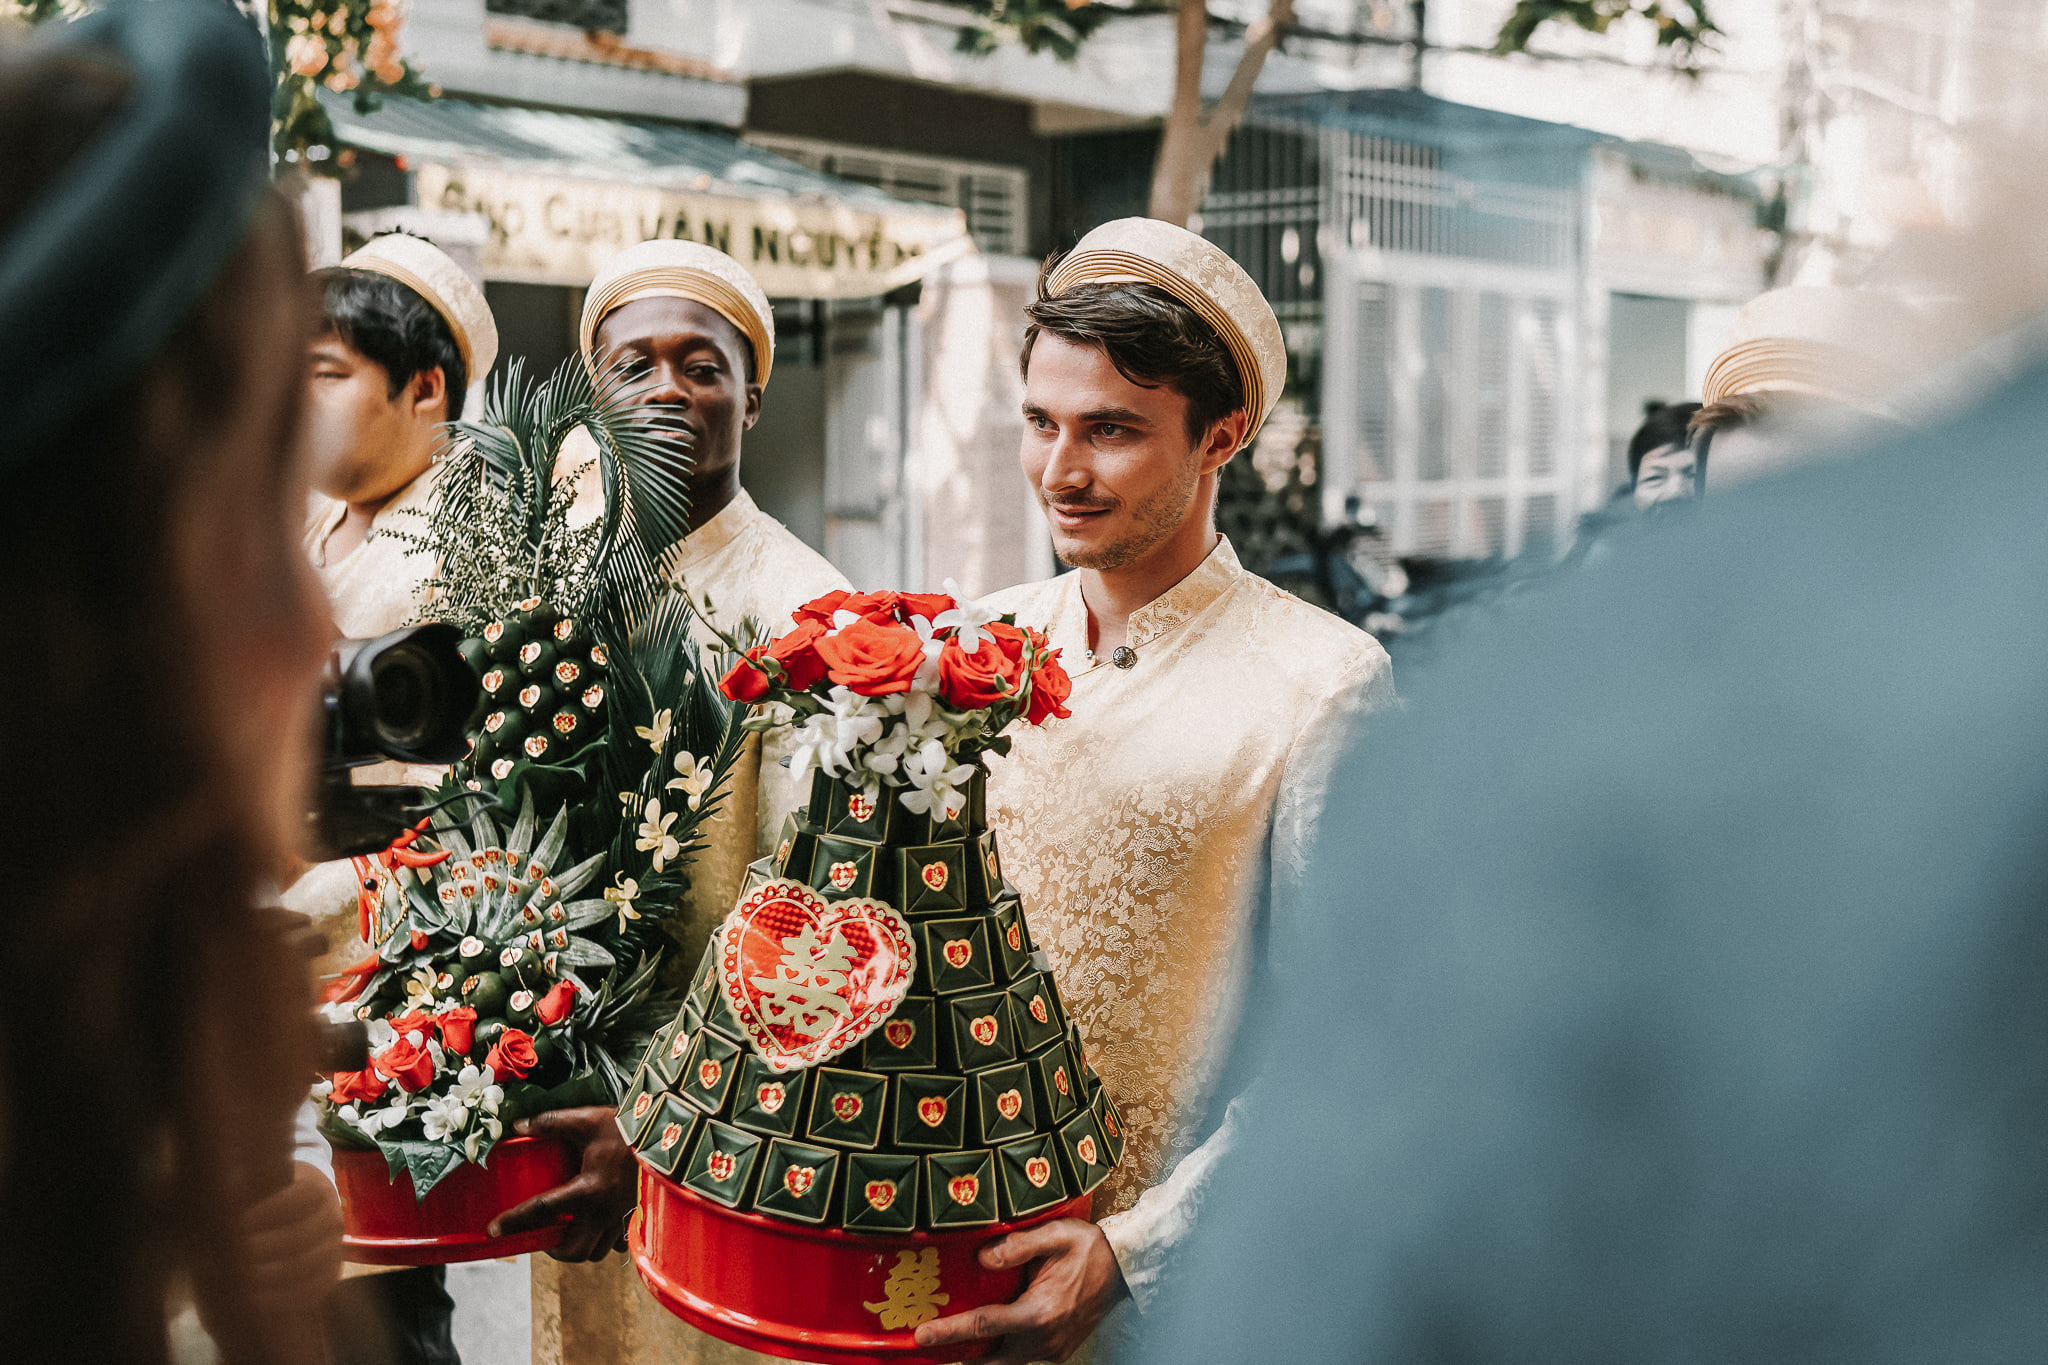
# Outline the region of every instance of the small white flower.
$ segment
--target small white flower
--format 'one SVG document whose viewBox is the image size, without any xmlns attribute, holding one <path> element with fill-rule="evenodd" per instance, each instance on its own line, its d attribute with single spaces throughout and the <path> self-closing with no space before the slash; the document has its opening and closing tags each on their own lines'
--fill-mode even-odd
<svg viewBox="0 0 2048 1365">
<path fill-rule="evenodd" d="M 643 822 L 639 828 L 636 850 L 653 853 L 652 866 L 656 872 L 664 870 L 666 862 L 679 856 L 682 844 L 669 832 L 679 815 L 679 811 L 664 815 L 657 800 L 649 800 L 645 807 Z"/>
<path fill-rule="evenodd" d="M 422 1116 L 423 1135 L 430 1141 L 444 1140 L 460 1132 L 469 1122 L 469 1110 L 465 1103 L 452 1095 L 427 1100 Z"/>
<path fill-rule="evenodd" d="M 471 1064 L 465 1066 L 449 1088 L 448 1096 L 467 1108 L 495 1109 L 502 1097 L 502 1090 L 494 1084 L 494 1069 Z"/>
<path fill-rule="evenodd" d="M 980 627 L 1000 621 L 1001 612 L 965 596 L 953 578 L 945 579 L 945 589 L 958 603 L 957 607 L 942 613 L 932 624 L 939 629 L 952 628 L 962 651 L 971 655 L 977 653 L 982 640 L 987 637 Z"/>
<path fill-rule="evenodd" d="M 333 1088 L 333 1081 L 324 1078 L 311 1086 L 310 1097 L 316 1101 L 323 1101 L 327 1100 Z"/>
<path fill-rule="evenodd" d="M 633 902 L 641 892 L 636 880 L 624 876 L 623 872 L 615 873 L 615 886 L 604 890 L 603 897 L 617 906 L 619 917 L 619 932 L 623 934 L 629 921 L 642 918 L 641 913 L 633 908 Z"/>
<path fill-rule="evenodd" d="M 688 809 L 697 810 L 715 775 L 711 765 L 685 750 L 675 756 L 674 765 L 679 776 L 666 782 L 665 790 L 682 790 L 687 800 Z"/>
<path fill-rule="evenodd" d="M 348 1023 L 354 1019 L 359 1002 L 335 1000 L 319 1007 L 319 1011 L 330 1023 Z"/>
<path fill-rule="evenodd" d="M 667 743 L 673 722 L 673 714 L 671 709 L 663 709 L 654 716 L 652 727 L 635 727 L 635 733 L 641 738 L 649 743 L 651 748 L 658 754 Z"/>
<path fill-rule="evenodd" d="M 372 1054 L 384 1051 L 397 1043 L 398 1035 L 388 1020 L 380 1019 L 367 1020 L 366 1028 L 368 1049 Z"/>
<path fill-rule="evenodd" d="M 379 1133 L 397 1127 L 409 1117 L 411 1107 L 409 1101 L 401 1101 L 383 1109 L 371 1110 L 362 1114 L 357 1125 L 365 1134 L 373 1137 Z"/>
<path fill-rule="evenodd" d="M 434 1002 L 435 971 L 431 966 L 423 965 L 407 976 L 404 985 L 408 1013 L 416 1009 L 431 1009 Z"/>
<path fill-rule="evenodd" d="M 630 817 L 642 798 L 637 791 L 621 791 L 618 795 L 622 805 L 622 816 Z"/>
</svg>

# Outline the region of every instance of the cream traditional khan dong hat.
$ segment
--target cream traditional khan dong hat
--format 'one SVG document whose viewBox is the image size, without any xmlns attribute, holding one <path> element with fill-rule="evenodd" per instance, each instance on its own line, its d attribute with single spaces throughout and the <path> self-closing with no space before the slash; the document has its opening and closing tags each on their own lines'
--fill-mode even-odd
<svg viewBox="0 0 2048 1365">
<path fill-rule="evenodd" d="M 396 231 L 375 238 L 339 263 L 344 268 L 383 274 L 417 292 L 447 322 L 463 361 L 471 386 L 481 383 L 497 359 L 499 340 L 494 318 L 481 288 L 456 261 L 426 239 Z"/>
<path fill-rule="evenodd" d="M 1054 268 L 1045 288 L 1054 298 L 1081 284 L 1142 283 L 1158 287 L 1193 311 L 1214 330 L 1230 352 L 1244 388 L 1250 421 L 1244 441 L 1248 446 L 1278 401 L 1286 378 L 1286 344 L 1275 313 L 1252 278 L 1221 248 L 1184 228 L 1153 218 L 1125 218 L 1101 225 L 1087 234 Z"/>
</svg>

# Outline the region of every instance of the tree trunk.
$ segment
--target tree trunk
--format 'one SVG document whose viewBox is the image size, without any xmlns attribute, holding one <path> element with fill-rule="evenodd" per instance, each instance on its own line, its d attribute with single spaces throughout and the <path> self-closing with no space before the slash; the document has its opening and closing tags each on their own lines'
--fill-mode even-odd
<svg viewBox="0 0 2048 1365">
<path fill-rule="evenodd" d="M 1263 64 L 1294 17 L 1295 0 L 1269 0 L 1268 14 L 1248 29 L 1245 49 L 1224 93 L 1206 115 L 1202 107 L 1201 80 L 1207 33 L 1206 0 L 1181 0 L 1176 15 L 1176 63 L 1173 101 L 1164 129 L 1151 189 L 1148 216 L 1186 226 L 1201 204 L 1210 171 L 1226 145 L 1229 134 L 1242 119 Z"/>
</svg>

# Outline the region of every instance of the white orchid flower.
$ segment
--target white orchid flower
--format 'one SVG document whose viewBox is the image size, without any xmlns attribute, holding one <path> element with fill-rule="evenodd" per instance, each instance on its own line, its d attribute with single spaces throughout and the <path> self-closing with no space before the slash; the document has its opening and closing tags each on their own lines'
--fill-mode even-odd
<svg viewBox="0 0 2048 1365">
<path fill-rule="evenodd" d="M 666 783 L 665 790 L 682 790 L 690 810 L 698 809 L 715 776 L 712 766 L 686 750 L 679 753 L 673 762 L 678 775 Z"/>
<path fill-rule="evenodd" d="M 470 1116 L 467 1104 L 451 1094 L 427 1101 L 422 1116 L 423 1135 L 430 1141 L 439 1141 L 453 1136 L 466 1127 Z"/>
<path fill-rule="evenodd" d="M 656 872 L 664 870 L 666 862 L 680 856 L 681 842 L 671 834 L 670 830 L 679 816 L 679 812 L 663 814 L 658 800 L 649 800 L 645 806 L 643 822 L 639 827 L 636 850 L 653 853 L 652 866 Z"/>
<path fill-rule="evenodd" d="M 408 1013 L 416 1009 L 431 1009 L 434 1002 L 434 990 L 436 974 L 432 966 L 424 965 L 418 968 L 405 979 L 404 986 Z"/>
<path fill-rule="evenodd" d="M 366 1022 L 366 1030 L 368 1051 L 373 1054 L 384 1051 L 397 1043 L 399 1037 L 392 1025 L 386 1019 L 374 1019 Z"/>
<path fill-rule="evenodd" d="M 673 722 L 673 714 L 671 709 L 662 709 L 655 716 L 651 727 L 635 727 L 635 734 L 649 743 L 651 748 L 658 754 L 667 743 Z"/>
<path fill-rule="evenodd" d="M 480 1107 L 495 1108 L 502 1096 L 502 1090 L 494 1084 L 494 1072 L 492 1068 L 471 1064 L 463 1067 L 456 1081 L 451 1084 L 448 1092 L 449 1098 L 458 1102 L 467 1109 Z"/>
<path fill-rule="evenodd" d="M 615 886 L 603 891 L 603 898 L 615 904 L 619 915 L 619 933 L 624 934 L 628 921 L 642 919 L 642 914 L 633 908 L 633 902 L 641 892 L 637 880 L 625 877 L 623 872 L 615 873 Z"/>
<path fill-rule="evenodd" d="M 621 802 L 623 815 L 629 818 L 642 799 L 638 791 L 622 791 L 617 794 Z"/>
<path fill-rule="evenodd" d="M 933 623 L 936 628 L 943 629 L 952 628 L 962 651 L 970 655 L 976 654 L 982 640 L 989 637 L 980 628 L 998 622 L 1003 613 L 983 603 L 969 598 L 962 592 L 955 580 L 948 578 L 945 582 L 945 588 L 958 604 L 954 609 L 942 612 Z"/>
</svg>

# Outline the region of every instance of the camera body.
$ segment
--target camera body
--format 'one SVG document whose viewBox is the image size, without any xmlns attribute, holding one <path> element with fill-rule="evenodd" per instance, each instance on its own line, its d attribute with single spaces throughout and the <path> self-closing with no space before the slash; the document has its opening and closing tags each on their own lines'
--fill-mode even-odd
<svg viewBox="0 0 2048 1365">
<path fill-rule="evenodd" d="M 386 760 L 426 764 L 450 764 L 467 753 L 466 727 L 482 696 L 479 681 L 460 651 L 461 633 L 452 625 L 432 623 L 401 629 L 370 640 L 340 640 L 331 654 L 323 681 L 324 746 L 314 807 L 308 814 L 307 855 L 320 861 L 380 851 L 412 826 L 424 811 L 427 791 L 415 785 L 361 785 L 350 781 L 353 769 Z"/>
</svg>

